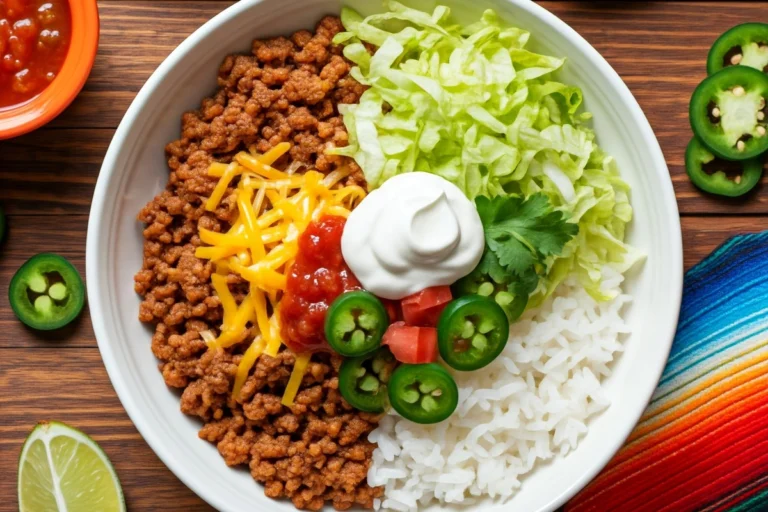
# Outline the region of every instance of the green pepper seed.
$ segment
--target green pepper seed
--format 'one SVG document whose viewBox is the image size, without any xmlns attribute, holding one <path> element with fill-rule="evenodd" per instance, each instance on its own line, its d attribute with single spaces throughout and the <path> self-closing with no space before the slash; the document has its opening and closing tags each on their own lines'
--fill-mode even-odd
<svg viewBox="0 0 768 512">
<path fill-rule="evenodd" d="M 495 295 L 495 300 L 501 307 L 506 306 L 510 304 L 514 301 L 514 296 L 508 292 L 500 291 Z"/>
<path fill-rule="evenodd" d="M 413 389 L 408 389 L 403 391 L 402 396 L 402 400 L 410 404 L 414 404 L 418 402 L 420 397 L 421 396 L 417 390 Z"/>
<path fill-rule="evenodd" d="M 434 411 L 438 409 L 438 402 L 431 396 L 428 395 L 423 397 L 421 400 L 421 406 L 425 411 L 430 412 Z"/>
<path fill-rule="evenodd" d="M 379 385 L 379 380 L 375 376 L 368 374 L 358 383 L 358 386 L 361 390 L 374 393 L 374 392 L 378 391 Z"/>
<path fill-rule="evenodd" d="M 34 274 L 30 275 L 28 280 L 27 285 L 30 290 L 35 293 L 45 293 L 48 287 L 47 280 L 44 275 L 40 274 Z"/>
<path fill-rule="evenodd" d="M 495 324 L 491 319 L 487 318 L 482 318 L 479 323 L 477 327 L 477 331 L 482 334 L 487 334 L 495 328 Z"/>
<path fill-rule="evenodd" d="M 348 311 L 338 315 L 337 326 L 340 331 L 347 333 L 352 332 L 357 326 L 354 318 Z"/>
<path fill-rule="evenodd" d="M 362 378 L 366 373 L 366 369 L 364 367 L 360 366 L 359 368 L 355 369 L 354 375 L 358 378 Z"/>
<path fill-rule="evenodd" d="M 350 339 L 351 343 L 356 344 L 361 344 L 365 342 L 365 334 L 361 329 L 357 329 L 352 332 Z"/>
<path fill-rule="evenodd" d="M 375 373 L 379 374 L 382 370 L 385 367 L 386 363 L 383 358 L 377 357 L 372 361 L 371 365 L 372 369 Z"/>
<path fill-rule="evenodd" d="M 477 294 L 488 297 L 489 296 L 493 294 L 494 290 L 494 286 L 492 283 L 486 282 L 484 283 L 483 283 L 478 287 Z"/>
<path fill-rule="evenodd" d="M 48 295 L 55 300 L 61 301 L 66 298 L 68 293 L 67 288 L 65 284 L 58 282 L 60 283 L 54 283 L 48 290 Z"/>
<path fill-rule="evenodd" d="M 471 345 L 475 348 L 479 350 L 485 350 L 488 344 L 486 336 L 482 334 L 478 333 L 473 337 L 471 341 Z"/>
<path fill-rule="evenodd" d="M 419 386 L 419 390 L 421 393 L 428 394 L 433 391 L 437 388 L 437 384 L 433 382 L 422 382 Z"/>
<path fill-rule="evenodd" d="M 52 310 L 53 305 L 53 301 L 49 296 L 45 295 L 41 295 L 35 299 L 34 304 L 34 308 L 39 312 L 47 314 Z"/>
<path fill-rule="evenodd" d="M 364 329 L 368 330 L 372 330 L 376 328 L 378 324 L 378 319 L 374 315 L 363 313 L 358 317 L 357 321 L 358 325 Z"/>
<path fill-rule="evenodd" d="M 473 322 L 469 320 L 467 320 L 464 325 L 461 333 L 461 337 L 467 339 L 471 338 L 475 332 L 475 326 Z"/>
</svg>

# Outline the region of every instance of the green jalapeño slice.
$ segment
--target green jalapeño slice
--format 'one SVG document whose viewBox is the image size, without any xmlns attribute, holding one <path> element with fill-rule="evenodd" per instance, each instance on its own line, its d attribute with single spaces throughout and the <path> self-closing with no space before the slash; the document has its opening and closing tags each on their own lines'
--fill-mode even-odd
<svg viewBox="0 0 768 512">
<path fill-rule="evenodd" d="M 760 180 L 763 173 L 763 163 L 761 157 L 743 161 L 729 161 L 718 158 L 709 151 L 695 136 L 688 145 L 685 156 L 686 166 L 686 171 L 692 182 L 699 188 L 710 193 L 730 197 L 737 197 L 745 194 L 754 188 Z"/>
<path fill-rule="evenodd" d="M 455 283 L 452 287 L 452 291 L 455 297 L 463 297 L 469 295 L 478 295 L 491 298 L 502 307 L 510 322 L 515 322 L 524 312 L 529 300 L 529 291 L 531 287 L 519 282 L 497 283 L 488 275 L 476 268 L 472 272 Z"/>
<path fill-rule="evenodd" d="M 438 322 L 438 345 L 441 357 L 452 368 L 462 371 L 473 371 L 484 367 L 496 359 L 506 345 L 509 334 L 509 321 L 501 306 L 495 301 L 479 295 L 468 295 L 452 302 L 445 308 Z"/>
<path fill-rule="evenodd" d="M 339 371 L 339 390 L 346 401 L 355 408 L 362 411 L 374 413 L 383 413 L 388 404 L 387 393 L 387 386 L 396 364 L 394 357 L 385 347 L 373 353 L 363 357 L 345 359 Z"/>
<path fill-rule="evenodd" d="M 76 268 L 66 259 L 56 254 L 42 253 L 33 257 L 23 264 L 12 278 L 9 288 L 9 302 L 16 316 L 26 325 L 36 330 L 53 330 L 65 326 L 77 317 L 83 308 L 85 297 L 84 284 Z"/>
<path fill-rule="evenodd" d="M 346 292 L 338 297 L 332 304 L 328 310 L 325 321 L 325 333 L 327 341 L 333 350 L 346 357 L 355 357 L 367 354 L 380 347 L 382 338 L 389 324 L 389 316 L 382 302 L 372 294 L 364 291 Z"/>
<path fill-rule="evenodd" d="M 443 367 L 434 363 L 415 365 L 403 364 L 394 371 L 389 386 L 389 400 L 395 410 L 403 417 L 416 423 L 425 424 L 431 424 L 440 422 L 448 418 L 457 407 L 459 394 L 455 380 Z"/>
<path fill-rule="evenodd" d="M 722 34 L 715 42 L 709 52 L 707 62 L 707 72 L 711 75 L 726 67 L 733 66 L 746 66 L 768 73 L 768 23 L 745 23 L 734 27 Z"/>
<path fill-rule="evenodd" d="M 766 136 L 766 98 L 768 98 L 768 75 L 749 67 L 741 66 L 731 66 L 720 71 L 704 80 L 694 91 L 690 104 L 690 119 L 693 131 L 715 155 L 728 160 L 748 160 L 768 151 L 768 136 Z"/>
</svg>

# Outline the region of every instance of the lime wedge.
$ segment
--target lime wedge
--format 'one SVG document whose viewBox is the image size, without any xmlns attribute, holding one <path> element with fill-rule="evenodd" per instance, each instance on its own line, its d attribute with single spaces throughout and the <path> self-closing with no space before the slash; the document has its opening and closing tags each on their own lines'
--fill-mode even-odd
<svg viewBox="0 0 768 512">
<path fill-rule="evenodd" d="M 46 422 L 38 425 L 27 438 L 21 452 L 18 471 L 18 496 L 20 512 L 72 512 L 83 511 L 122 512 L 126 510 L 120 482 L 110 461 L 97 443 L 80 431 L 60 422 Z"/>
</svg>

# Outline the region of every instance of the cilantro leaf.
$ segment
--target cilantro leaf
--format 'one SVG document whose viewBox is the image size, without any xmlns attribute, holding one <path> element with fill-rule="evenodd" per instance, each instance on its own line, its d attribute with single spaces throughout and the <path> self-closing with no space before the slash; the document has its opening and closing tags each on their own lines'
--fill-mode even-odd
<svg viewBox="0 0 768 512">
<path fill-rule="evenodd" d="M 566 221 L 562 212 L 554 210 L 544 194 L 538 193 L 526 198 L 512 196 L 488 198 L 483 196 L 476 197 L 476 205 L 484 227 L 487 251 L 493 254 L 496 260 L 484 257 L 486 268 L 495 281 L 501 271 L 499 267 L 519 280 L 525 281 L 527 288 L 537 280 L 538 275 L 546 266 L 546 257 L 559 255 L 565 246 L 578 232 L 578 225 Z"/>
<path fill-rule="evenodd" d="M 503 284 L 509 281 L 510 276 L 508 272 L 499 262 L 494 252 L 486 249 L 479 264 L 478 265 L 477 270 L 480 274 L 488 276 L 497 284 Z"/>
</svg>

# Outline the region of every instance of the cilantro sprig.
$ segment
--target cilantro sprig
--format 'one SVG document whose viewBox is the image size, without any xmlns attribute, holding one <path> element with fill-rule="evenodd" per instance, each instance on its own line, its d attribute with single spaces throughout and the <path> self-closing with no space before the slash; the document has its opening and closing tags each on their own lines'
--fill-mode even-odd
<svg viewBox="0 0 768 512">
<path fill-rule="evenodd" d="M 528 304 L 530 295 L 536 290 L 541 276 L 547 272 L 553 256 L 561 255 L 565 246 L 578 232 L 578 225 L 567 221 L 563 213 L 554 209 L 545 194 L 537 193 L 526 198 L 514 196 L 488 198 L 480 195 L 474 200 L 484 228 L 485 238 L 485 251 L 479 264 L 471 273 L 453 285 L 454 296 L 473 294 L 491 296 L 504 310 L 512 323 L 522 315 Z"/>
<path fill-rule="evenodd" d="M 492 198 L 481 196 L 477 197 L 475 203 L 485 231 L 486 251 L 478 268 L 480 272 L 491 277 L 496 283 L 515 283 L 517 291 L 531 293 L 537 286 L 540 274 L 546 270 L 546 258 L 561 254 L 565 245 L 578 233 L 578 225 L 567 221 L 563 213 L 554 209 L 545 195 L 540 192 L 526 198 L 514 196 L 499 196 Z"/>
</svg>

